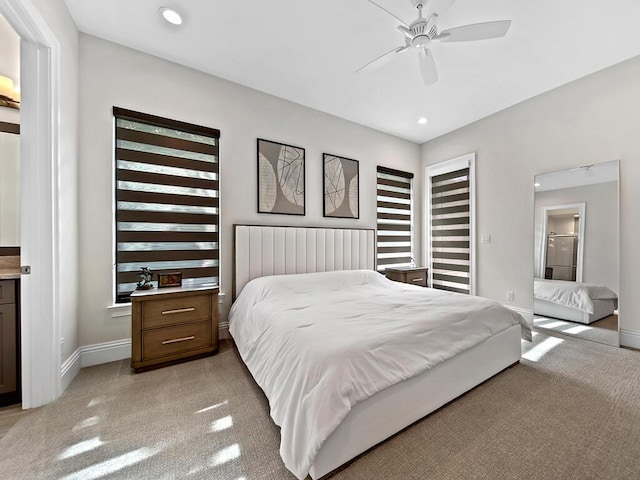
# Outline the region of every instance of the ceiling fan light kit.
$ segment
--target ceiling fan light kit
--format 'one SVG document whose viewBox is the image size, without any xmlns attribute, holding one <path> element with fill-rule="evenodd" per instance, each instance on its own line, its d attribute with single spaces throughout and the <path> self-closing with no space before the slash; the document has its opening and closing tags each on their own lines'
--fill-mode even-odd
<svg viewBox="0 0 640 480">
<path fill-rule="evenodd" d="M 379 68 L 391 58 L 391 54 L 403 53 L 412 48 L 419 49 L 418 59 L 422 78 L 425 85 L 431 85 L 437 82 L 438 78 L 437 69 L 433 55 L 428 47 L 434 42 L 460 42 L 480 40 L 503 37 L 510 28 L 511 20 L 487 22 L 456 27 L 439 32 L 437 26 L 439 15 L 445 12 L 431 11 L 431 0 L 410 0 L 412 4 L 418 11 L 418 18 L 409 24 L 405 22 L 399 17 L 372 0 L 367 1 L 402 22 L 397 28 L 404 36 L 405 44 L 381 55 L 355 71 L 357 72 Z M 423 9 L 427 9 L 427 17 L 423 15 Z"/>
</svg>

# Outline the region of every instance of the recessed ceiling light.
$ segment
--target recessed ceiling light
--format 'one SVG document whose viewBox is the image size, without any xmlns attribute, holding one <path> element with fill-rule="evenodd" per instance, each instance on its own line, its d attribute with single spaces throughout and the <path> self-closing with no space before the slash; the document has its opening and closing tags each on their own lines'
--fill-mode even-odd
<svg viewBox="0 0 640 480">
<path fill-rule="evenodd" d="M 541 184 L 536 182 L 535 184 L 534 182 L 534 187 L 540 187 L 541 185 Z"/>
<path fill-rule="evenodd" d="M 181 15 L 175 10 L 171 8 L 167 7 L 162 7 L 158 9 L 160 13 L 166 21 L 174 25 L 181 25 L 183 21 Z"/>
<path fill-rule="evenodd" d="M 418 123 L 422 125 L 426 124 L 428 121 L 426 117 L 421 117 L 418 119 Z"/>
</svg>

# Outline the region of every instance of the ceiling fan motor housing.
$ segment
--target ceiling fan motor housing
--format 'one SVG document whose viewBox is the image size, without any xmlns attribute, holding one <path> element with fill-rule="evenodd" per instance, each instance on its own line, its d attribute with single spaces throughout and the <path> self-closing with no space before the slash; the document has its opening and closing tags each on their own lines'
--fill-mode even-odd
<svg viewBox="0 0 640 480">
<path fill-rule="evenodd" d="M 409 28 L 412 34 L 411 43 L 412 46 L 419 48 L 425 47 L 437 34 L 437 30 L 435 25 L 432 25 L 431 28 L 428 28 L 428 22 L 424 19 L 419 19 L 411 24 Z"/>
</svg>

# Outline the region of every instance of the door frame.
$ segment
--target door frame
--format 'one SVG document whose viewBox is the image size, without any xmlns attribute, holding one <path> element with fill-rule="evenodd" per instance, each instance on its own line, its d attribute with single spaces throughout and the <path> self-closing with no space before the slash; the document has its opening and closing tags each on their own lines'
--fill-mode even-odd
<svg viewBox="0 0 640 480">
<path fill-rule="evenodd" d="M 470 197 L 470 295 L 475 296 L 477 288 L 476 273 L 476 213 L 475 190 L 476 177 L 475 166 L 476 155 L 474 151 L 462 156 L 430 165 L 426 166 L 424 180 L 425 186 L 424 190 L 425 194 L 423 204 L 425 208 L 424 216 L 423 243 L 424 252 L 429 269 L 429 285 L 433 286 L 433 258 L 431 252 L 431 177 L 467 168 L 469 168 Z"/>
<path fill-rule="evenodd" d="M 58 41 L 32 0 L 0 0 L 0 12 L 21 38 L 21 169 L 20 175 L 21 227 L 21 264 L 31 266 L 31 274 L 21 276 L 21 340 L 22 362 L 22 408 L 32 408 L 51 402 L 61 394 L 61 345 L 59 261 L 60 254 L 58 229 L 59 207 L 59 145 L 60 47 Z"/>
<path fill-rule="evenodd" d="M 543 224 L 541 229 L 540 250 L 539 278 L 545 278 L 544 274 L 546 266 L 547 248 L 547 237 L 549 213 L 556 210 L 571 209 L 576 208 L 579 212 L 580 218 L 578 238 L 576 282 L 583 282 L 583 276 L 584 241 L 586 214 L 586 203 L 582 202 L 569 204 L 542 206 L 542 217 Z"/>
</svg>

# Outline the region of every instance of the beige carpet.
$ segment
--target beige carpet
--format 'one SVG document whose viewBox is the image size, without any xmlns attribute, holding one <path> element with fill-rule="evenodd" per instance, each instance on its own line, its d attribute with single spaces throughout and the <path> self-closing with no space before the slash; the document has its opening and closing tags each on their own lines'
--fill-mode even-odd
<svg viewBox="0 0 640 480">
<path fill-rule="evenodd" d="M 534 316 L 534 328 L 541 329 L 551 330 L 560 334 L 584 339 L 609 345 L 619 346 L 618 321 L 618 316 L 613 314 L 590 324 L 583 324 L 576 322 L 572 322 L 549 317 L 539 316 Z"/>
<path fill-rule="evenodd" d="M 640 353 L 579 340 L 535 333 L 534 344 L 525 344 L 523 363 L 511 368 L 357 459 L 354 463 L 334 476 L 333 480 L 410 479 L 462 480 L 471 479 L 640 479 Z M 125 361 L 84 369 L 59 400 L 23 418 L 0 441 L 0 478 L 5 479 L 214 479 L 219 480 L 294 479 L 283 466 L 278 453 L 279 433 L 269 418 L 267 402 L 245 370 L 235 351 L 226 344 L 217 356 L 133 376 Z"/>
</svg>

